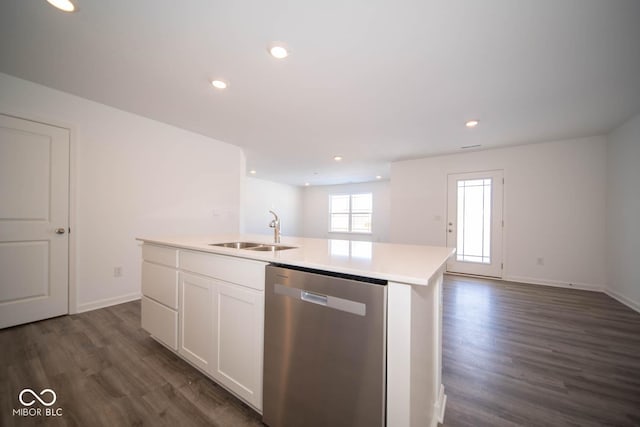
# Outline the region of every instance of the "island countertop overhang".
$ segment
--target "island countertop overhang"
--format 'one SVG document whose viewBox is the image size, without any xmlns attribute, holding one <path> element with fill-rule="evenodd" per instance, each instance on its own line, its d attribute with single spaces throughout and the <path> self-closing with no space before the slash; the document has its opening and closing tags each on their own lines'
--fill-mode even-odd
<svg viewBox="0 0 640 427">
<path fill-rule="evenodd" d="M 405 284 L 427 286 L 434 275 L 442 272 L 449 257 L 453 255 L 456 249 L 443 247 L 373 242 L 352 240 L 307 238 L 283 236 L 280 244 L 296 248 L 273 252 L 262 252 L 240 249 L 211 246 L 211 244 L 241 241 L 268 244 L 273 244 L 271 236 L 251 234 L 225 234 L 223 235 L 169 236 L 141 237 L 136 239 L 144 243 L 160 245 L 260 261 L 335 272 L 379 279 Z"/>
</svg>

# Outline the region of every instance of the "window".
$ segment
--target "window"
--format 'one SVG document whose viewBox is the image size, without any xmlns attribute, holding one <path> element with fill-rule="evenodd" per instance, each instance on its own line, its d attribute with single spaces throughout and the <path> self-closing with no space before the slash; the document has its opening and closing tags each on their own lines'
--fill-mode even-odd
<svg viewBox="0 0 640 427">
<path fill-rule="evenodd" d="M 491 208 L 491 201 L 492 179 L 457 180 L 457 223 L 458 227 L 457 238 L 457 248 L 456 257 L 457 261 L 463 261 L 490 264 Z"/>
<path fill-rule="evenodd" d="M 372 221 L 372 193 L 362 193 L 364 194 L 340 195 L 330 195 L 330 223 L 329 232 L 356 233 L 371 233 L 372 229 L 371 225 Z"/>
</svg>

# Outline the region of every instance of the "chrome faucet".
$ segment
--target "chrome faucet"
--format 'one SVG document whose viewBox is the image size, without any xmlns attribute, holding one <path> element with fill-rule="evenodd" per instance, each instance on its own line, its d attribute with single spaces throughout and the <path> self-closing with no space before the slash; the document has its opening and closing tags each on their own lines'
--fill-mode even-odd
<svg viewBox="0 0 640 427">
<path fill-rule="evenodd" d="M 280 243 L 281 229 L 281 224 L 279 218 L 277 214 L 271 210 L 268 211 L 272 214 L 273 214 L 274 218 L 269 224 L 269 228 L 274 228 L 274 243 Z"/>
</svg>

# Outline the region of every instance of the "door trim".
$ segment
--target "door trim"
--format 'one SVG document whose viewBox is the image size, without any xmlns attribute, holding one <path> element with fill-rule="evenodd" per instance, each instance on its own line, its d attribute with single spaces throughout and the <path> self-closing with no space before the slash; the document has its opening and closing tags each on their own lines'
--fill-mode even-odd
<svg viewBox="0 0 640 427">
<path fill-rule="evenodd" d="M 69 204 L 68 208 L 69 218 L 68 217 L 70 231 L 68 234 L 68 305 L 67 310 L 68 314 L 74 314 L 79 313 L 77 296 L 76 265 L 77 241 L 76 236 L 77 232 L 76 221 L 76 181 L 77 171 L 76 167 L 77 139 L 77 129 L 75 125 L 48 117 L 44 117 L 30 112 L 22 111 L 11 108 L 4 105 L 0 105 L 0 115 L 4 115 L 10 117 L 65 129 L 69 132 Z"/>
</svg>

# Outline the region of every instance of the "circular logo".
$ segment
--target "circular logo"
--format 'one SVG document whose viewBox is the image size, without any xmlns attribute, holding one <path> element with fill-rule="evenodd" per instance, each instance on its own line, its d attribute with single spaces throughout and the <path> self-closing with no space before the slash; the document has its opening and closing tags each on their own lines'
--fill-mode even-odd
<svg viewBox="0 0 640 427">
<path fill-rule="evenodd" d="M 26 388 L 21 391 L 19 395 L 19 399 L 21 404 L 25 406 L 32 406 L 37 400 L 43 405 L 48 407 L 54 405 L 57 399 L 57 394 L 51 389 L 45 389 L 41 391 L 39 395 L 35 393 L 32 389 Z M 41 396 L 44 397 L 45 394 L 51 394 L 51 400 L 52 401 L 48 402 L 42 399 Z M 26 401 L 24 397 L 25 394 L 30 394 L 31 396 L 30 401 L 28 395 Z"/>
</svg>

